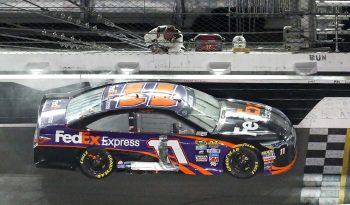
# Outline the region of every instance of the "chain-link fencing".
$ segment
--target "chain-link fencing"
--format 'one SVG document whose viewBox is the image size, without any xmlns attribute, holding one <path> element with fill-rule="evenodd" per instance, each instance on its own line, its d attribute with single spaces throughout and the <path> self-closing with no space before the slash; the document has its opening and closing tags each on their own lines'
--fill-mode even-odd
<svg viewBox="0 0 350 205">
<path fill-rule="evenodd" d="M 18 0 L 0 0 L 0 47 L 13 48 L 95 50 L 147 50 L 143 36 L 152 29 L 161 25 L 173 25 L 182 32 L 184 44 L 191 51 L 191 40 L 198 34 L 218 34 L 224 39 L 223 49 L 232 49 L 232 39 L 238 35 L 244 35 L 248 47 L 258 50 L 322 50 L 349 51 L 349 30 L 350 26 L 348 13 L 350 9 L 350 1 L 281 0 L 138 0 Z"/>
</svg>

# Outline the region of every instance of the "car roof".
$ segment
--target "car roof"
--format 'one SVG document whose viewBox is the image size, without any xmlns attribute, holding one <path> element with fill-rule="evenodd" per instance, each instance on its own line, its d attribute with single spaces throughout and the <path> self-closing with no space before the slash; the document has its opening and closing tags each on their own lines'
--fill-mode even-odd
<svg viewBox="0 0 350 205">
<path fill-rule="evenodd" d="M 87 117 L 94 114 L 112 111 L 136 109 L 149 109 L 147 108 L 166 110 L 172 111 L 179 115 L 186 105 L 185 99 L 187 99 L 187 92 L 186 87 L 174 83 L 147 81 L 138 81 L 136 82 L 130 82 L 111 84 L 97 87 L 84 92 L 72 98 L 68 105 L 66 117 L 67 121 L 73 121 L 83 117 Z M 89 105 L 93 105 L 90 108 Z"/>
</svg>

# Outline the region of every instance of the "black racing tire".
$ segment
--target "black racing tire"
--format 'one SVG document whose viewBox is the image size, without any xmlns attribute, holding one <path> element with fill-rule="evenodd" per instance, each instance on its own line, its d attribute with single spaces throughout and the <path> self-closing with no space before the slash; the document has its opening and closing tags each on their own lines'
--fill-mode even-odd
<svg viewBox="0 0 350 205">
<path fill-rule="evenodd" d="M 92 147 L 94 148 L 89 148 L 84 151 L 81 155 L 79 161 L 80 167 L 82 172 L 87 176 L 92 178 L 99 179 L 103 178 L 107 176 L 113 171 L 114 165 L 114 161 L 113 157 L 107 150 L 96 147 Z"/>
<path fill-rule="evenodd" d="M 248 147 L 242 146 L 230 150 L 226 156 L 225 161 L 225 165 L 228 172 L 234 177 L 244 179 L 253 177 L 258 171 L 260 166 L 260 159 L 256 152 L 252 149 Z"/>
</svg>

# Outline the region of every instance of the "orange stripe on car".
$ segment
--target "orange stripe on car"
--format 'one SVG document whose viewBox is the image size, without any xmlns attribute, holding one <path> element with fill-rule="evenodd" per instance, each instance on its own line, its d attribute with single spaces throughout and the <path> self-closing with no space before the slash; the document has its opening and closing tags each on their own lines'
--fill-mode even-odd
<svg viewBox="0 0 350 205">
<path fill-rule="evenodd" d="M 178 163 L 179 169 L 179 170 L 185 174 L 192 175 L 197 175 L 195 173 L 183 165 L 179 164 Z"/>
<path fill-rule="evenodd" d="M 213 141 L 213 140 L 217 141 L 221 144 L 231 148 L 235 148 L 239 146 L 238 145 L 228 142 L 220 140 L 208 138 L 201 137 L 195 136 L 182 136 L 178 135 L 178 137 L 188 138 L 198 140 L 207 141 L 205 142 L 209 141 Z"/>
</svg>

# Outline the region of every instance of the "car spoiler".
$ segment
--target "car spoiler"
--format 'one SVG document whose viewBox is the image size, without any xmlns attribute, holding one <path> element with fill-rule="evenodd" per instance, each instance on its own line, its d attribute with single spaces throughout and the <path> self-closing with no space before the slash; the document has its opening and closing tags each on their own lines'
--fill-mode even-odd
<svg viewBox="0 0 350 205">
<path fill-rule="evenodd" d="M 68 99 L 73 97 L 92 88 L 91 84 L 88 82 L 81 82 L 83 83 L 75 84 L 58 89 L 51 91 L 54 93 L 50 93 L 44 94 L 40 103 L 38 111 L 38 117 L 39 119 L 45 102 L 45 101 L 49 99 Z M 65 90 L 70 90 L 67 92 L 65 92 Z"/>
</svg>

